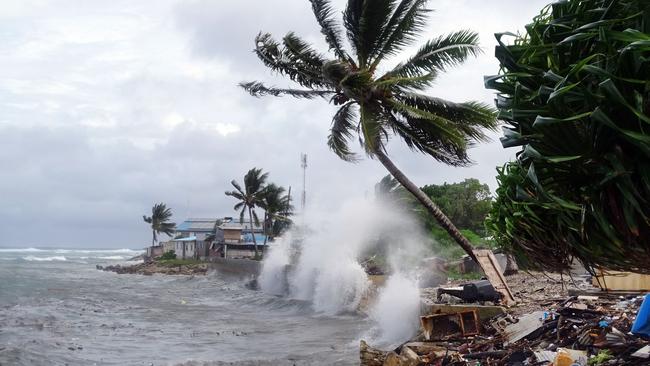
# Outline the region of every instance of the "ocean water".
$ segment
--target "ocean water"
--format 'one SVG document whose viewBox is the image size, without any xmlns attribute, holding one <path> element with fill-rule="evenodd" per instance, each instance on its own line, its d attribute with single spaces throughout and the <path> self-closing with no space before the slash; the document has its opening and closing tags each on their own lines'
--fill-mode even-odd
<svg viewBox="0 0 650 366">
<path fill-rule="evenodd" d="M 234 278 L 215 273 L 204 276 L 122 275 L 96 270 L 95 266 L 122 263 L 141 252 L 128 249 L 110 250 L 31 249 L 0 249 L 0 365 L 351 365 L 358 364 L 358 342 L 372 327 L 372 320 L 355 313 L 332 314 L 316 311 L 311 303 L 273 295 L 250 289 L 246 278 Z"/>
</svg>

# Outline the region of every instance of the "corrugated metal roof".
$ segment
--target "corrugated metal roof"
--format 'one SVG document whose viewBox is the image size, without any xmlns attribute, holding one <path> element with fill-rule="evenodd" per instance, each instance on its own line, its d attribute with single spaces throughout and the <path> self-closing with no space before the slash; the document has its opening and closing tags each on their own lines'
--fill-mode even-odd
<svg viewBox="0 0 650 366">
<path fill-rule="evenodd" d="M 174 241 L 185 242 L 192 241 L 196 241 L 197 239 L 197 237 L 195 236 L 190 236 L 192 237 L 188 237 L 176 239 L 172 240 Z"/>
<path fill-rule="evenodd" d="M 250 225 L 248 221 L 244 221 L 244 223 L 240 223 L 239 219 L 231 219 L 226 222 L 226 218 L 217 219 L 215 218 L 189 218 L 177 226 L 176 231 L 179 232 L 212 232 L 218 219 L 223 221 L 219 228 L 250 230 Z M 262 224 L 254 226 L 255 231 L 262 230 Z"/>
</svg>

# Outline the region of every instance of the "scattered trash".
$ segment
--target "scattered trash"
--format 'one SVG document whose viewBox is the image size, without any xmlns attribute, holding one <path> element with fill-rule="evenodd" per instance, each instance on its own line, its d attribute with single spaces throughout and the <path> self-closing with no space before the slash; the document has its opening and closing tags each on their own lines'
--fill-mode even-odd
<svg viewBox="0 0 650 366">
<path fill-rule="evenodd" d="M 647 294 L 644 299 L 642 304 L 639 310 L 635 321 L 632 327 L 631 332 L 636 335 L 640 335 L 650 337 L 650 294 Z"/>
<path fill-rule="evenodd" d="M 632 357 L 634 357 L 646 359 L 650 358 L 650 345 L 646 345 L 632 354 Z"/>
<path fill-rule="evenodd" d="M 438 291 L 438 296 L 445 294 L 451 295 L 459 298 L 466 302 L 489 301 L 498 302 L 502 296 L 499 292 L 497 292 L 488 279 L 469 283 L 459 287 L 441 288 Z"/>
<path fill-rule="evenodd" d="M 361 366 L 404 366 L 427 365 L 472 366 L 476 365 L 567 366 L 631 366 L 650 365 L 650 328 L 650 294 L 644 297 L 635 295 L 615 296 L 574 296 L 541 301 L 544 310 L 534 311 L 518 316 L 506 313 L 502 307 L 467 304 L 462 305 L 432 304 L 427 308 L 432 315 L 421 316 L 422 334 L 390 352 L 379 351 L 362 342 Z"/>
</svg>

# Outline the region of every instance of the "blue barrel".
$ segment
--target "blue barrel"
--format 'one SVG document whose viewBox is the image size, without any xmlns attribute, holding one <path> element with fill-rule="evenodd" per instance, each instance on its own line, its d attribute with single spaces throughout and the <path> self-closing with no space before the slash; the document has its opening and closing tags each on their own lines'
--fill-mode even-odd
<svg viewBox="0 0 650 366">
<path fill-rule="evenodd" d="M 647 294 L 644 299 L 639 310 L 635 321 L 633 324 L 631 331 L 633 334 L 641 336 L 650 337 L 650 294 Z"/>
</svg>

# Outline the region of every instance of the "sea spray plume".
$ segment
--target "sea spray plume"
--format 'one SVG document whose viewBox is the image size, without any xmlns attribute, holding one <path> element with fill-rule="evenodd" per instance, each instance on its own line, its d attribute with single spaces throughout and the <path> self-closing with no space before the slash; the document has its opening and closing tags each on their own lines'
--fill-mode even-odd
<svg viewBox="0 0 650 366">
<path fill-rule="evenodd" d="M 375 331 L 373 343 L 385 346 L 385 348 L 398 344 L 412 337 L 418 329 L 421 306 L 420 299 L 420 291 L 417 280 L 401 272 L 397 272 L 390 276 L 385 285 L 381 290 L 376 301 L 370 312 L 370 316 L 377 325 Z"/>
<path fill-rule="evenodd" d="M 418 223 L 407 212 L 381 200 L 372 201 L 355 199 L 347 201 L 337 212 L 313 210 L 313 214 L 321 213 L 320 217 L 310 220 L 313 230 L 307 234 L 297 233 L 295 228 L 286 236 L 274 243 L 265 261 L 259 281 L 263 291 L 273 294 L 285 294 L 292 298 L 310 301 L 314 310 L 328 314 L 356 311 L 368 291 L 370 284 L 368 277 L 360 263 L 360 258 L 383 246 L 391 274 L 385 287 L 379 290 L 377 301 L 370 310 L 371 318 L 377 323 L 373 332 L 382 342 L 390 343 L 406 339 L 416 330 L 420 304 L 418 282 L 420 260 L 430 254 L 427 250 L 430 246 Z"/>
<path fill-rule="evenodd" d="M 294 234 L 294 230 L 289 230 L 281 238 L 277 238 L 273 243 L 269 252 L 264 259 L 262 267 L 262 271 L 258 279 L 258 283 L 261 289 L 268 294 L 277 295 L 288 295 L 287 272 L 288 268 L 291 263 L 291 259 L 293 250 Z"/>
</svg>

